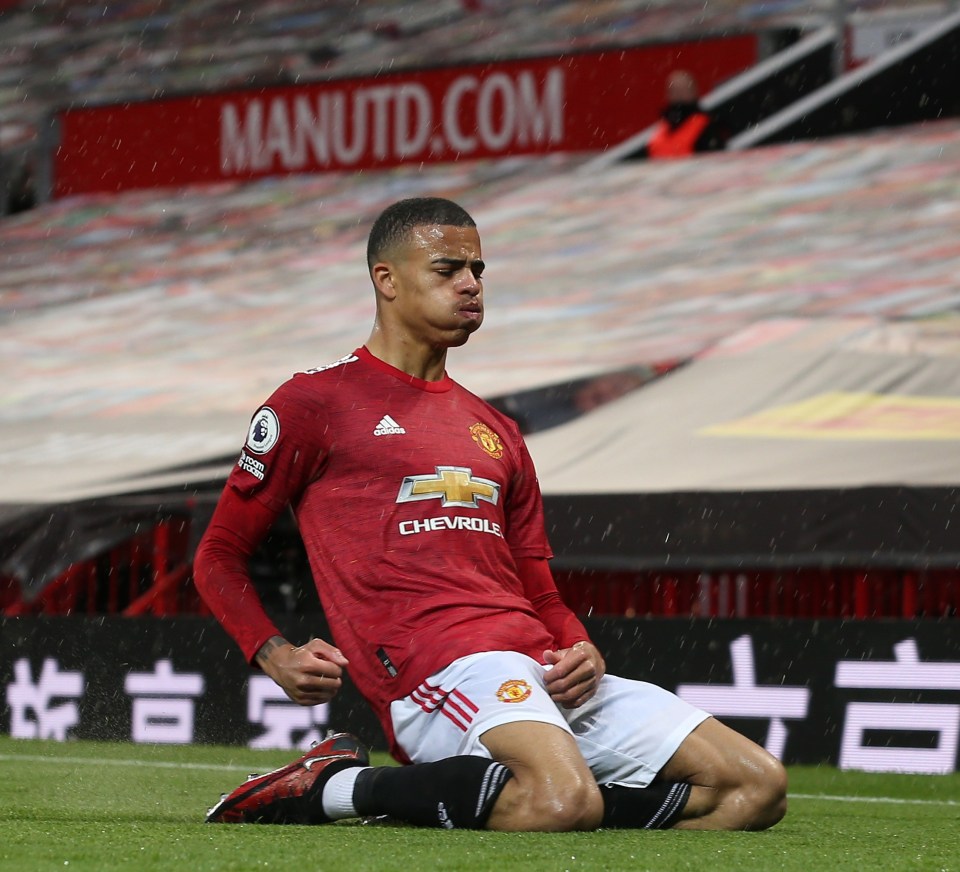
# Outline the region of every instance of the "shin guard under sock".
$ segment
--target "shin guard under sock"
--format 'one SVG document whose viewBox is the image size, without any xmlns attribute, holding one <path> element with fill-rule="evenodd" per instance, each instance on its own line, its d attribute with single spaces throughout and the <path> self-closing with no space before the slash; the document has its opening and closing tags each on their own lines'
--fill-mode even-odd
<svg viewBox="0 0 960 872">
<path fill-rule="evenodd" d="M 434 762 L 398 767 L 375 767 L 359 772 L 354 789 L 353 803 L 360 816 L 386 815 L 411 824 L 436 827 L 478 829 L 483 828 L 504 785 L 513 775 L 508 768 L 487 758 L 478 756 L 457 756 Z"/>
<path fill-rule="evenodd" d="M 600 791 L 603 799 L 604 811 L 601 826 L 605 828 L 632 828 L 665 829 L 671 827 L 685 807 L 691 791 L 691 785 L 684 783 L 656 783 L 643 788 L 636 788 L 617 785 L 602 785 Z"/>
</svg>

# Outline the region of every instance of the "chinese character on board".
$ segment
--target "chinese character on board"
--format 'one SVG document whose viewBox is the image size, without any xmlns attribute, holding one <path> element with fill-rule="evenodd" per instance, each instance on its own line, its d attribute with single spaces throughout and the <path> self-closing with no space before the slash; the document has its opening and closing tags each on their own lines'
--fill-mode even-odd
<svg viewBox="0 0 960 872">
<path fill-rule="evenodd" d="M 328 723 L 329 707 L 326 703 L 310 707 L 304 707 L 292 702 L 281 689 L 269 677 L 262 675 L 252 675 L 249 682 L 247 709 L 249 722 L 264 727 L 266 731 L 249 742 L 251 748 L 309 749 L 313 743 L 322 739 L 322 730 Z"/>
<path fill-rule="evenodd" d="M 132 738 L 134 742 L 144 743 L 187 744 L 193 742 L 195 698 L 201 696 L 204 690 L 204 677 L 197 673 L 174 673 L 170 659 L 157 660 L 154 673 L 128 673 L 125 682 L 125 692 L 133 698 L 132 717 Z"/>
<path fill-rule="evenodd" d="M 7 704 L 11 712 L 10 735 L 16 738 L 67 740 L 67 732 L 79 722 L 79 707 L 75 701 L 54 703 L 54 700 L 77 700 L 83 696 L 84 678 L 81 672 L 61 671 L 58 662 L 52 658 L 45 658 L 37 682 L 33 681 L 29 662 L 25 657 L 14 662 L 14 681 L 7 686 L 6 693 Z"/>
<path fill-rule="evenodd" d="M 960 732 L 960 705 L 882 702 L 851 702 L 847 705 L 839 759 L 839 768 L 881 772 L 946 774 L 954 771 Z M 894 646 L 894 661 L 839 661 L 834 682 L 837 687 L 867 689 L 960 690 L 960 662 L 921 662 L 915 639 L 909 638 Z M 910 736 L 929 739 L 918 748 L 909 742 Z M 873 741 L 871 736 L 884 736 L 883 742 Z M 895 745 L 898 734 L 903 740 Z"/>
<path fill-rule="evenodd" d="M 810 691 L 806 686 L 756 685 L 756 674 L 751 637 L 745 634 L 729 644 L 733 675 L 733 685 L 699 684 L 681 684 L 676 691 L 680 697 L 718 717 L 769 719 L 770 724 L 764 745 L 767 751 L 782 760 L 788 732 L 784 719 L 803 720 L 807 715 Z"/>
</svg>

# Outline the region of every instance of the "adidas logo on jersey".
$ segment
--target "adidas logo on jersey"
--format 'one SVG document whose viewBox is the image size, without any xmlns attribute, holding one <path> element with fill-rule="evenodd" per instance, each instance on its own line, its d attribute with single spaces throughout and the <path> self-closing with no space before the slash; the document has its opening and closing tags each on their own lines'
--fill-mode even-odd
<svg viewBox="0 0 960 872">
<path fill-rule="evenodd" d="M 380 421 L 373 432 L 373 436 L 394 435 L 406 434 L 405 429 L 401 426 L 389 415 L 385 415 Z"/>
</svg>

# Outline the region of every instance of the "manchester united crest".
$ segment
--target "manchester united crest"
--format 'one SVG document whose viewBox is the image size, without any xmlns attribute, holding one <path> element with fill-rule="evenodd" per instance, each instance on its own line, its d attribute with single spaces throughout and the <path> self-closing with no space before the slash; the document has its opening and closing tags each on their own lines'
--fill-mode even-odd
<svg viewBox="0 0 960 872">
<path fill-rule="evenodd" d="M 498 434 L 485 424 L 481 423 L 476 423 L 469 428 L 473 440 L 478 443 L 482 450 L 494 459 L 499 459 L 503 456 L 504 450 L 503 442 Z"/>
<path fill-rule="evenodd" d="M 501 684 L 496 694 L 499 701 L 506 703 L 517 703 L 522 702 L 529 698 L 531 694 L 531 687 L 525 680 L 508 680 Z"/>
</svg>

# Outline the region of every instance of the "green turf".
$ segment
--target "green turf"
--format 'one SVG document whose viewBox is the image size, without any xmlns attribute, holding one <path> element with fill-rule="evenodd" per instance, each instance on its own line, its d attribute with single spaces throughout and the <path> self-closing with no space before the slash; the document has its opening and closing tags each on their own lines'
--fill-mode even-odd
<svg viewBox="0 0 960 872">
<path fill-rule="evenodd" d="M 910 870 L 960 872 L 960 776 L 899 776 L 841 773 L 830 767 L 791 768 L 790 811 L 783 823 L 764 833 L 718 833 L 607 831 L 582 834 L 507 834 L 449 831 L 347 822 L 320 827 L 208 825 L 201 822 L 207 807 L 251 772 L 267 770 L 290 760 L 292 754 L 231 747 L 34 742 L 0 737 L 0 871 L 55 870 L 66 872 L 249 870 L 446 870 L 703 870 L 797 870 L 819 872 Z"/>
</svg>

